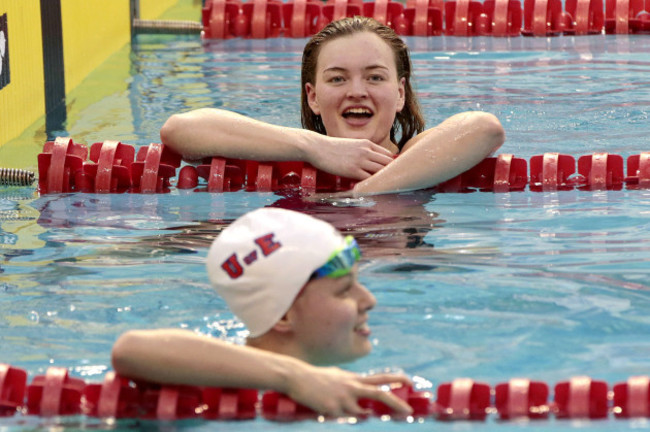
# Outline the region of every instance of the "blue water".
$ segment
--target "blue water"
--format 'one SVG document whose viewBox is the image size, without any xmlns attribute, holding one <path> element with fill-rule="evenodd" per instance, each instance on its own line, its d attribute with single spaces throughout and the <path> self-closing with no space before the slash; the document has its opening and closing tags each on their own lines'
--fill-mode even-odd
<svg viewBox="0 0 650 432">
<path fill-rule="evenodd" d="M 521 376 L 553 384 L 583 374 L 614 384 L 650 370 L 650 190 L 436 194 L 426 191 L 353 200 L 303 199 L 297 196 L 243 192 L 216 194 L 177 191 L 164 195 L 107 195 L 77 194 L 37 197 L 32 189 L 4 188 L 0 190 L 0 361 L 26 369 L 32 378 L 52 366 L 66 366 L 74 376 L 98 382 L 110 367 L 110 347 L 120 333 L 131 328 L 179 327 L 240 341 L 245 331 L 211 290 L 202 264 L 210 242 L 222 227 L 250 209 L 271 205 L 299 209 L 322 218 L 357 237 L 363 249 L 362 281 L 376 294 L 379 304 L 370 316 L 375 348 L 371 355 L 345 367 L 361 372 L 388 368 L 406 371 L 422 385 L 433 387 L 463 376 L 494 385 Z M 500 151 L 525 158 L 551 150 L 578 156 L 600 150 L 627 155 L 649 150 L 648 119 L 650 112 L 650 38 L 627 36 L 535 39 L 443 38 L 409 39 L 423 111 L 429 126 L 458 111 L 479 109 L 495 113 L 504 124 L 508 140 Z M 289 126 L 299 126 L 298 91 L 300 53 L 304 40 L 231 41 L 206 43 L 187 37 L 140 37 L 132 52 L 133 75 L 129 80 L 130 114 L 108 97 L 103 106 L 121 121 L 87 115 L 67 128 L 76 141 L 88 144 L 113 138 L 139 146 L 158 141 L 158 129 L 172 112 L 214 105 Z M 422 425 L 370 420 L 355 426 L 364 430 L 500 430 L 504 428 L 613 430 L 647 428 L 646 422 L 617 420 L 568 422 L 553 419 L 530 423 L 500 423 L 492 416 L 484 423 L 442 423 L 427 419 Z M 177 424 L 121 422 L 112 428 L 138 428 L 204 430 L 338 430 L 349 427 L 332 422 L 280 424 L 259 420 L 245 423 L 182 422 Z M 0 419 L 0 429 L 36 428 L 53 424 L 30 416 Z M 53 423 L 66 429 L 107 427 L 91 419 L 75 418 Z"/>
</svg>

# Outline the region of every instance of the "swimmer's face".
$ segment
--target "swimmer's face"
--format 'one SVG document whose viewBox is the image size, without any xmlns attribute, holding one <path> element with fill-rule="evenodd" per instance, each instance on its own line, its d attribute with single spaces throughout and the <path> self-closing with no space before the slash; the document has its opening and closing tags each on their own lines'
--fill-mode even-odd
<svg viewBox="0 0 650 432">
<path fill-rule="evenodd" d="M 307 83 L 305 89 L 310 108 L 316 115 L 320 115 L 328 135 L 338 137 L 368 139 L 395 152 L 396 148 L 390 140 L 390 133 L 396 114 L 403 109 L 405 101 L 405 78 L 398 79 L 395 56 L 390 46 L 376 34 L 369 32 L 361 32 L 327 41 L 321 48 L 318 57 L 314 83 Z"/>
<path fill-rule="evenodd" d="M 371 333 L 367 322 L 368 312 L 376 303 L 376 299 L 357 279 L 357 264 L 349 275 L 337 278 L 324 277 L 309 282 L 294 302 L 285 318 L 290 322 L 295 339 L 302 352 L 300 357 L 307 362 L 318 365 L 326 365 L 351 361 L 369 353 L 372 347 L 369 338 Z"/>
</svg>

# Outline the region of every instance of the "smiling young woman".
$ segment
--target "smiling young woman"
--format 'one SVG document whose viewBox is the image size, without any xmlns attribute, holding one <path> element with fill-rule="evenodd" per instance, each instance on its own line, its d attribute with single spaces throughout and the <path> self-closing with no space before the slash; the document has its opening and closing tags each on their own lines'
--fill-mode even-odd
<svg viewBox="0 0 650 432">
<path fill-rule="evenodd" d="M 395 65 L 394 55 L 390 48 L 378 35 L 368 32 L 363 32 L 335 39 L 323 46 L 320 51 L 314 78 L 305 84 L 307 99 L 311 112 L 322 119 L 323 125 L 328 135 L 370 140 L 397 155 L 399 150 L 391 134 L 396 116 L 403 109 L 405 102 L 405 77 L 399 77 Z M 347 56 L 340 56 L 343 51 Z"/>
<path fill-rule="evenodd" d="M 282 161 L 294 160 L 307 162 L 325 172 L 358 180 L 353 191 L 356 195 L 413 190 L 432 187 L 471 168 L 500 147 L 505 139 L 504 131 L 496 116 L 482 112 L 465 112 L 454 115 L 435 127 L 425 130 L 423 118 L 411 84 L 412 67 L 407 46 L 392 29 L 370 18 L 354 17 L 332 22 L 307 43 L 303 52 L 301 87 L 301 113 L 304 130 L 270 124 L 224 110 L 207 108 L 174 115 L 161 128 L 161 142 L 182 154 L 186 160 L 197 160 L 210 155 L 253 160 Z"/>
</svg>

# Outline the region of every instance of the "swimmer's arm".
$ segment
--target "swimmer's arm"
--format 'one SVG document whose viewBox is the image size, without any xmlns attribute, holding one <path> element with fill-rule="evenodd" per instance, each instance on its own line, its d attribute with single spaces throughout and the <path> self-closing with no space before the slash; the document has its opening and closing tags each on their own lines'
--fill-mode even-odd
<svg viewBox="0 0 650 432">
<path fill-rule="evenodd" d="M 357 140 L 329 137 L 309 130 L 279 126 L 253 119 L 227 110 L 205 108 L 171 116 L 160 130 L 162 143 L 179 153 L 185 160 L 194 161 L 213 156 L 262 161 L 300 161 L 307 162 L 320 169 L 333 174 L 360 180 L 367 178 L 392 161 L 392 154 L 386 149 L 367 140 Z"/>
<path fill-rule="evenodd" d="M 179 153 L 187 160 L 199 160 L 205 157 L 216 156 L 253 160 L 273 161 L 296 160 L 304 160 L 307 156 L 308 149 L 311 144 L 309 140 L 314 138 L 300 129 L 278 126 L 253 119 L 227 110 L 205 108 L 178 114 L 172 115 L 163 126 L 160 131 L 162 143 Z"/>
<path fill-rule="evenodd" d="M 393 162 L 369 178 L 357 184 L 352 192 L 356 195 L 414 190 L 432 187 L 468 170 L 493 153 L 502 145 L 505 139 L 504 131 L 498 119 L 491 114 L 482 112 L 466 112 L 452 116 L 437 126 L 427 130 L 407 142 L 398 158 Z"/>
<path fill-rule="evenodd" d="M 240 346 L 185 330 L 175 329 L 129 331 L 120 337 L 113 347 L 112 356 L 113 367 L 118 374 L 126 377 L 164 384 L 180 384 L 215 387 L 251 388 L 277 391 L 289 395 L 292 399 L 321 413 L 336 416 L 361 414 L 365 412 L 357 403 L 359 398 L 377 399 L 392 407 L 399 414 L 410 414 L 410 407 L 394 396 L 378 389 L 378 385 L 394 383 L 403 384 L 410 383 L 405 376 L 390 374 L 373 375 L 364 377 L 341 369 L 316 367 L 295 358 L 245 346 Z"/>
</svg>

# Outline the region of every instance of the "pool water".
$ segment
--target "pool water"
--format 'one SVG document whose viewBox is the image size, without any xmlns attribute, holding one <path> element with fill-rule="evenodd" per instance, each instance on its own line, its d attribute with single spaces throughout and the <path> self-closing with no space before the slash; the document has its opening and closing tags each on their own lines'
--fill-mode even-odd
<svg viewBox="0 0 650 432">
<path fill-rule="evenodd" d="M 251 209 L 269 205 L 297 209 L 332 222 L 338 228 L 357 237 L 364 252 L 361 280 L 376 294 L 379 303 L 371 315 L 374 353 L 345 367 L 360 372 L 385 369 L 404 370 L 425 388 L 465 376 L 493 385 L 521 376 L 554 384 L 582 374 L 614 384 L 650 370 L 650 190 L 438 194 L 423 191 L 352 200 L 302 197 L 296 193 L 199 193 L 177 190 L 161 195 L 110 195 L 74 194 L 37 197 L 31 188 L 0 188 L 0 361 L 28 370 L 31 377 L 44 373 L 49 366 L 62 366 L 88 381 L 100 381 L 110 366 L 110 347 L 121 332 L 135 328 L 179 327 L 238 341 L 246 332 L 210 288 L 203 263 L 210 242 L 225 225 Z M 649 150 L 648 119 L 650 112 L 650 37 L 595 36 L 547 38 L 409 38 L 416 75 L 416 84 L 428 126 L 463 110 L 486 110 L 500 117 L 508 137 L 500 152 L 525 158 L 551 151 L 578 156 L 600 150 L 625 156 Z M 208 106 L 221 107 L 287 126 L 299 127 L 299 61 L 304 40 L 232 40 L 206 43 L 191 37 L 145 36 L 133 46 L 129 96 L 131 113 L 115 112 L 117 120 L 93 117 L 92 111 L 68 129 L 75 141 L 87 144 L 114 138 L 138 146 L 158 141 L 158 129 L 171 113 Z M 553 419 L 529 423 L 501 423 L 492 415 L 485 423 L 442 423 L 431 420 L 409 425 L 372 419 L 355 426 L 367 430 L 499 430 L 505 428 L 614 430 L 648 428 L 647 422 L 615 420 L 570 422 Z M 278 424 L 262 420 L 244 423 L 181 422 L 174 425 L 125 421 L 112 426 L 76 417 L 54 424 L 64 429 L 139 428 L 218 430 L 337 430 L 348 427 L 334 422 Z M 0 420 L 0 429 L 14 430 L 53 425 L 39 418 L 16 417 Z M 104 113 L 111 112 L 111 98 L 106 98 Z"/>
</svg>

